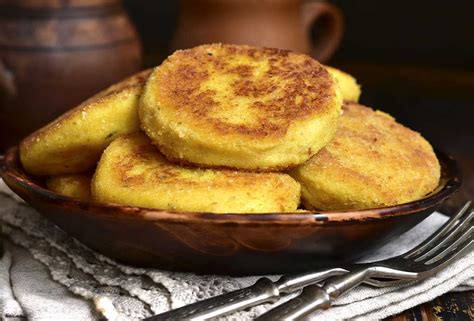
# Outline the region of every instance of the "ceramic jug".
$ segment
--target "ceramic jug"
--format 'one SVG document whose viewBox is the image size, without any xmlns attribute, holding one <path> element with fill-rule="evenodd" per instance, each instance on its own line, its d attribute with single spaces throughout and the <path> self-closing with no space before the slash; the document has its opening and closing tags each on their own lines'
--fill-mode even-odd
<svg viewBox="0 0 474 321">
<path fill-rule="evenodd" d="M 339 9 L 326 1 L 277 0 L 180 0 L 180 7 L 178 25 L 172 43 L 172 49 L 189 48 L 200 44 L 218 42 L 273 47 L 288 49 L 310 54 L 320 61 L 326 61 L 333 53 L 338 46 L 343 32 L 343 17 Z"/>
<path fill-rule="evenodd" d="M 0 152 L 34 130 L 50 121 L 77 104 L 109 85 L 141 69 L 141 46 L 136 32 L 118 0 L 0 0 Z"/>
</svg>

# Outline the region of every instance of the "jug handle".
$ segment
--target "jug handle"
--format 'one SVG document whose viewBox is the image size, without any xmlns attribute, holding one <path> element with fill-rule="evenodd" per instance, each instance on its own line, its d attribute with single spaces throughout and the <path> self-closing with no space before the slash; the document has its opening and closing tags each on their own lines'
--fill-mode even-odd
<svg viewBox="0 0 474 321">
<path fill-rule="evenodd" d="M 307 1 L 303 4 L 302 11 L 302 19 L 304 29 L 311 41 L 311 56 L 322 62 L 327 61 L 332 55 L 338 47 L 342 39 L 344 28 L 344 19 L 341 10 L 336 6 L 327 2 L 319 1 Z M 320 24 L 321 29 L 315 39 L 311 34 L 312 28 L 316 23 Z"/>
<path fill-rule="evenodd" d="M 2 174 L 5 170 L 5 155 L 1 153 L 0 154 L 0 178 Z"/>
<path fill-rule="evenodd" d="M 5 96 L 7 100 L 11 100 L 12 99 L 16 96 L 17 92 L 17 87 L 15 81 L 15 77 L 12 71 L 10 71 L 2 60 L 0 58 L 0 91 L 1 95 Z"/>
</svg>

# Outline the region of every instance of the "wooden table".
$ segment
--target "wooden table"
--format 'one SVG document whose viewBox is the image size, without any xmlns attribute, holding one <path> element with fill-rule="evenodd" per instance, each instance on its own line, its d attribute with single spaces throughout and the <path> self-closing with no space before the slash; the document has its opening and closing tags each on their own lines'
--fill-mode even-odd
<svg viewBox="0 0 474 321">
<path fill-rule="evenodd" d="M 355 76 L 362 85 L 363 91 L 361 102 L 374 108 L 384 110 L 395 116 L 398 121 L 418 131 L 436 147 L 450 154 L 459 162 L 464 177 L 461 191 L 441 210 L 445 213 L 450 214 L 467 200 L 474 200 L 474 71 L 427 68 L 404 65 L 380 65 L 369 63 L 347 62 L 338 64 L 342 69 L 346 70 Z M 474 291 L 455 293 L 448 293 L 428 303 L 415 307 L 396 316 L 388 318 L 388 320 L 474 320 Z"/>
<path fill-rule="evenodd" d="M 398 315 L 386 319 L 392 321 L 423 320 L 450 320 L 467 321 L 474 320 L 474 308 L 473 304 L 474 300 L 474 291 L 467 291 L 469 292 L 453 293 L 448 293 L 439 297 L 432 301 L 410 309 Z"/>
</svg>

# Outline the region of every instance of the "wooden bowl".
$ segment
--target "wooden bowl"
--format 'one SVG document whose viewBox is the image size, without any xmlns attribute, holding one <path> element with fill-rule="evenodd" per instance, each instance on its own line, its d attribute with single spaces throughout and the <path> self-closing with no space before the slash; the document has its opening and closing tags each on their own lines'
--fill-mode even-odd
<svg viewBox="0 0 474 321">
<path fill-rule="evenodd" d="M 457 164 L 453 159 L 441 153 L 437 152 L 442 168 L 442 177 L 436 190 L 422 199 L 405 204 L 380 208 L 354 211 L 331 211 L 312 213 L 232 214 L 220 214 L 191 212 L 185 213 L 83 201 L 59 195 L 44 188 L 39 180 L 26 174 L 19 162 L 18 150 L 16 146 L 5 153 L 3 178 L 6 184 L 29 204 L 71 235 L 92 249 L 125 263 L 137 266 L 151 266 L 164 269 L 237 275 L 283 273 L 307 270 L 318 267 L 348 262 L 381 245 L 389 238 L 406 231 L 420 222 L 434 211 L 460 187 L 461 177 Z"/>
</svg>

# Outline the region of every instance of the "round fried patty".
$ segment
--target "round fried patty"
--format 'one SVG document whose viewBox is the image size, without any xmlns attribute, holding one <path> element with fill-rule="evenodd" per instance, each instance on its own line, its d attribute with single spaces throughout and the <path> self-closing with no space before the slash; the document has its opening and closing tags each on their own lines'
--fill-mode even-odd
<svg viewBox="0 0 474 321">
<path fill-rule="evenodd" d="M 106 146 L 118 135 L 139 131 L 138 100 L 145 82 L 151 70 L 147 70 L 128 78 L 108 88 L 89 99 L 23 140 L 20 145 L 20 156 L 22 164 L 28 173 L 36 175 L 56 175 L 83 172 L 95 167 L 97 162 Z"/>
<path fill-rule="evenodd" d="M 303 163 L 329 142 L 335 132 L 342 102 L 342 97 L 335 79 L 322 65 L 308 56 L 284 50 L 233 45 L 213 44 L 177 51 L 156 68 L 148 80 L 140 104 L 139 112 L 143 130 L 168 158 L 183 163 L 191 163 L 209 166 L 221 166 L 253 170 L 266 170 L 283 169 Z"/>
<path fill-rule="evenodd" d="M 398 123 L 388 114 L 353 103 L 345 103 L 335 138 L 316 155 L 303 165 L 291 171 L 291 175 L 302 185 L 302 196 L 305 206 L 312 209 L 329 210 L 360 209 L 405 203 L 422 197 L 437 187 L 440 176 L 440 166 L 431 146 L 420 134 L 409 129 Z"/>
<path fill-rule="evenodd" d="M 94 199 L 100 202 L 115 203 L 134 206 L 180 211 L 197 211 L 223 213 L 254 213 L 277 212 L 291 212 L 296 210 L 300 200 L 300 185 L 287 174 L 279 173 L 263 173 L 243 172 L 221 169 L 206 169 L 186 167 L 169 162 L 150 141 L 144 134 L 130 134 L 116 139 L 105 150 L 99 162 L 92 183 L 92 192 Z"/>
</svg>

